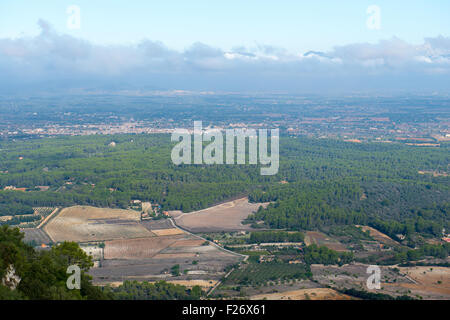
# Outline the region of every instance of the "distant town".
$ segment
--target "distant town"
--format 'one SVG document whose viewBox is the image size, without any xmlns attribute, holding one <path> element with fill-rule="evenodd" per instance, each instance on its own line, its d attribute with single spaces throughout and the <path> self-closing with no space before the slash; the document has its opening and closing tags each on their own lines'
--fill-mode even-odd
<svg viewBox="0 0 450 320">
<path fill-rule="evenodd" d="M 132 95 L 82 95 L 70 100 L 70 103 L 60 101 L 56 96 L 37 100 L 0 98 L 0 138 L 40 137 L 66 135 L 109 135 L 122 133 L 137 134 L 171 133 L 177 128 L 191 128 L 194 120 L 202 120 L 205 127 L 218 129 L 235 128 L 279 128 L 281 134 L 322 138 L 334 138 L 351 142 L 375 141 L 388 143 L 397 142 L 420 146 L 439 146 L 441 142 L 450 141 L 450 97 L 445 96 L 395 97 L 375 97 L 353 96 L 345 98 L 310 97 L 291 95 L 244 95 L 236 94 L 231 97 L 212 93 L 193 93 L 181 91 L 170 94 L 158 93 L 140 96 Z"/>
</svg>

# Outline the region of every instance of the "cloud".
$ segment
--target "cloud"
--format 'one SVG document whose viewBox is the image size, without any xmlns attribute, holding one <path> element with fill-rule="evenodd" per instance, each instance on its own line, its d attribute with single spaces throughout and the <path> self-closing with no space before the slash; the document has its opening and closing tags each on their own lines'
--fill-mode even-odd
<svg viewBox="0 0 450 320">
<path fill-rule="evenodd" d="M 262 44 L 251 47 L 238 46 L 228 51 L 202 43 L 195 43 L 182 51 L 172 50 L 161 42 L 145 39 L 135 45 L 103 46 L 57 32 L 45 21 L 41 20 L 37 23 L 42 30 L 38 36 L 13 39 L 0 39 L 0 86 L 9 90 L 31 87 L 38 89 L 48 87 L 64 89 L 90 87 L 136 88 L 146 86 L 169 89 L 230 90 L 308 90 L 316 91 L 345 89 L 349 90 L 422 88 L 450 90 L 450 38 L 442 36 L 424 39 L 423 44 L 411 44 L 395 37 L 375 43 L 358 43 L 335 47 L 327 52 L 310 51 L 292 53 L 283 48 Z"/>
</svg>

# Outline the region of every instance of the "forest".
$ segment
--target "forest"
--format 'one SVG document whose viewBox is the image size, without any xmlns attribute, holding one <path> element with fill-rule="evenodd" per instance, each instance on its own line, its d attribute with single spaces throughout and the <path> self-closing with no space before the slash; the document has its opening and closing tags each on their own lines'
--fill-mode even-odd
<svg viewBox="0 0 450 320">
<path fill-rule="evenodd" d="M 441 237 L 444 228 L 449 231 L 450 190 L 449 177 L 444 175 L 420 174 L 425 171 L 447 172 L 450 161 L 449 144 L 443 143 L 440 148 L 407 146 L 403 144 L 371 143 L 354 143 L 335 140 L 281 136 L 280 141 L 280 170 L 275 176 L 261 176 L 258 165 L 174 165 L 169 155 L 174 144 L 167 134 L 123 134 L 105 136 L 101 135 L 8 140 L 0 140 L 0 189 L 7 187 L 23 188 L 27 191 L 0 190 L 0 215 L 30 214 L 30 207 L 70 206 L 77 204 L 127 208 L 131 200 L 135 199 L 160 204 L 163 210 L 180 210 L 187 212 L 204 208 L 239 195 L 247 195 L 252 202 L 272 202 L 267 208 L 259 210 L 248 218 L 248 224 L 292 231 L 315 230 L 334 225 L 369 225 L 394 238 L 404 234 L 412 243 L 414 233 L 427 237 Z M 39 186 L 49 187 L 44 191 L 37 191 Z"/>
<path fill-rule="evenodd" d="M 108 293 L 118 300 L 197 300 L 204 295 L 199 286 L 194 286 L 190 289 L 181 285 L 168 283 L 164 281 L 159 281 L 155 283 L 132 281 L 125 281 L 119 287 L 112 287 L 108 286 L 103 288 L 103 292 Z"/>
</svg>

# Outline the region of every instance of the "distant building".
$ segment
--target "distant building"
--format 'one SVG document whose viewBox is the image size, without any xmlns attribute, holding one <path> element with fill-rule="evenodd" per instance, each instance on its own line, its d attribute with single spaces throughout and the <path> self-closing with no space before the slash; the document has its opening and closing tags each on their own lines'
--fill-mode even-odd
<svg viewBox="0 0 450 320">
<path fill-rule="evenodd" d="M 270 262 L 274 261 L 275 257 L 274 255 L 261 255 L 259 259 L 260 264 L 261 263 L 266 262 Z"/>
<path fill-rule="evenodd" d="M 396 234 L 396 237 L 401 240 L 403 240 L 407 237 L 405 235 L 401 234 Z"/>
</svg>

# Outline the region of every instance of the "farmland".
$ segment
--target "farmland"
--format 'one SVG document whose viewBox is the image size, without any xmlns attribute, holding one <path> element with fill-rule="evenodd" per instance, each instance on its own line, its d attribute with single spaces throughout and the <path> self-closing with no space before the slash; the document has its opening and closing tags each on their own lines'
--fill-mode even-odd
<svg viewBox="0 0 450 320">
<path fill-rule="evenodd" d="M 450 268 L 442 267 L 433 267 L 418 266 L 414 267 L 399 267 L 400 272 L 412 280 L 413 283 L 404 283 L 398 284 L 400 288 L 409 290 L 414 293 L 429 299 L 450 299 Z M 394 284 L 388 283 L 385 286 L 395 287 Z"/>
<path fill-rule="evenodd" d="M 78 242 L 85 251 L 94 257 L 95 266 L 90 272 L 95 283 L 102 284 L 128 280 L 155 280 L 168 278 L 182 281 L 199 280 L 217 281 L 223 273 L 226 266 L 233 264 L 242 260 L 242 256 L 222 250 L 214 245 L 209 245 L 207 241 L 194 235 L 187 233 L 176 227 L 168 219 L 140 221 L 140 212 L 132 210 L 101 208 L 85 206 L 76 206 L 63 209 L 46 223 L 42 229 L 30 229 L 26 231 L 27 238 L 32 238 L 40 243 L 71 241 Z M 174 276 L 170 271 L 170 266 L 180 265 L 180 275 Z"/>
<path fill-rule="evenodd" d="M 179 229 L 175 228 L 170 228 L 166 229 L 156 229 L 151 231 L 158 236 L 166 236 L 183 234 L 183 231 Z"/>
<path fill-rule="evenodd" d="M 308 267 L 304 265 L 300 265 L 281 263 L 262 263 L 260 264 L 250 264 L 235 271 L 228 277 L 226 283 L 231 283 L 243 285 L 260 285 L 270 281 L 302 279 L 307 279 L 311 277 L 311 274 Z"/>
<path fill-rule="evenodd" d="M 35 245 L 39 245 L 44 244 L 49 245 L 52 241 L 48 235 L 41 229 L 33 228 L 26 228 L 28 229 L 23 229 L 22 231 L 25 235 L 24 240 L 25 242 L 34 244 Z"/>
<path fill-rule="evenodd" d="M 320 246 L 323 245 L 329 248 L 330 249 L 337 251 L 348 251 L 345 246 L 328 236 L 320 232 L 312 231 L 308 231 L 305 236 L 305 240 L 304 241 L 306 245 L 308 245 L 315 244 Z"/>
<path fill-rule="evenodd" d="M 44 166 L 51 169 L 44 172 L 53 183 L 51 188 L 45 191 L 20 192 L 13 190 L 2 190 L 0 195 L 3 202 L 13 201 L 39 212 L 39 220 L 28 224 L 40 227 L 23 230 L 27 241 L 36 246 L 43 244 L 53 245 L 66 240 L 78 242 L 82 249 L 94 257 L 95 265 L 89 272 L 95 284 L 103 285 L 127 280 L 150 281 L 211 281 L 217 285 L 208 295 L 213 298 L 257 296 L 263 294 L 290 292 L 277 298 L 313 298 L 311 292 L 294 292 L 298 290 L 330 288 L 341 293 L 346 289 L 366 291 L 367 265 L 381 265 L 383 279 L 381 293 L 396 297 L 407 295 L 414 298 L 448 298 L 445 272 L 438 273 L 438 267 L 446 268 L 449 262 L 444 230 L 448 230 L 448 176 L 415 175 L 417 170 L 434 162 L 436 157 L 446 162 L 447 156 L 440 151 L 415 152 L 421 156 L 411 157 L 411 150 L 362 143 L 357 145 L 325 140 L 318 141 L 282 138 L 286 154 L 280 166 L 280 176 L 263 178 L 251 172 L 255 168 L 236 166 L 228 171 L 223 167 L 203 166 L 179 167 L 163 162 L 156 150 L 164 150 L 165 136 L 154 137 L 119 135 L 106 138 L 78 137 L 42 142 L 42 149 L 24 156 L 41 173 Z M 4 183 L 12 184 L 7 179 L 31 179 L 34 175 L 14 166 L 12 157 L 6 168 L 10 174 L 3 174 Z M 61 159 L 40 164 L 41 155 L 57 149 Z M 409 263 L 428 263 L 435 271 L 410 269 Z M 151 203 L 153 209 L 150 214 L 142 215 L 142 206 L 134 203 Z M 421 278 L 420 271 L 430 275 L 429 282 Z M 92 150 L 92 157 L 84 158 L 87 149 Z M 108 147 L 111 139 L 115 139 L 116 147 Z M 74 148 L 70 160 L 64 157 Z M 332 298 L 332 291 L 321 296 Z M 50 215 L 52 208 L 59 208 Z M 52 250 L 43 246 L 42 251 Z M 27 211 L 29 216 L 38 215 Z"/>
<path fill-rule="evenodd" d="M 241 198 L 201 210 L 188 213 L 184 213 L 173 211 L 170 214 L 175 217 L 175 222 L 181 227 L 192 232 L 212 232 L 250 230 L 250 226 L 242 224 L 242 221 L 246 219 L 249 215 L 257 210 L 261 206 L 266 207 L 268 203 L 250 203 L 247 198 Z"/>
<path fill-rule="evenodd" d="M 57 210 L 57 208 L 51 207 L 32 207 L 32 213 L 24 214 L 5 215 L 1 216 L 0 214 L 0 224 L 16 225 L 23 229 L 28 228 L 34 228 L 40 225 L 53 213 Z"/>
<path fill-rule="evenodd" d="M 450 268 L 446 267 L 395 267 L 383 266 L 381 269 L 381 290 L 369 290 L 373 292 L 382 292 L 394 296 L 406 294 L 416 298 L 431 299 L 450 299 Z M 334 266 L 312 265 L 311 269 L 316 280 L 320 285 L 342 288 L 353 288 L 363 290 L 366 288 L 367 273 L 367 265 L 359 264 L 352 264 L 341 267 Z"/>
<path fill-rule="evenodd" d="M 132 210 L 110 209 L 97 208 L 85 206 L 76 206 L 62 210 L 57 216 L 47 223 L 44 229 L 53 241 L 72 241 L 79 242 L 100 241 L 116 239 L 122 239 L 146 237 L 154 236 L 153 234 L 140 224 L 140 213 Z"/>
<path fill-rule="evenodd" d="M 105 244 L 105 259 L 140 259 L 151 258 L 159 252 L 173 244 L 178 240 L 186 238 L 182 236 L 164 236 L 144 238 L 134 239 L 125 239 L 106 241 Z"/>
<path fill-rule="evenodd" d="M 170 246 L 163 249 L 149 258 L 144 254 L 138 256 L 135 249 L 130 250 L 136 254 L 128 254 L 122 259 L 111 256 L 102 261 L 100 267 L 91 269 L 90 273 L 93 277 L 94 283 L 99 284 L 107 284 L 127 280 L 154 281 L 163 279 L 168 280 L 181 280 L 185 281 L 194 280 L 200 280 L 217 281 L 225 274 L 224 270 L 228 265 L 236 263 L 242 260 L 241 257 L 225 252 L 218 250 L 215 246 L 185 247 L 181 250 L 172 250 Z M 178 266 L 180 274 L 173 274 L 170 269 L 174 266 Z"/>
<path fill-rule="evenodd" d="M 80 206 L 66 208 L 57 212 L 40 228 L 24 229 L 26 241 L 32 241 L 36 244 L 69 240 L 78 242 L 83 250 L 94 258 L 95 264 L 89 273 L 97 285 L 117 284 L 127 280 L 156 282 L 163 279 L 178 284 L 200 285 L 205 290 L 212 290 L 212 297 L 244 296 L 253 299 L 301 300 L 328 299 L 336 300 L 355 298 L 338 291 L 344 289 L 366 290 L 367 264 L 355 262 L 346 264 L 352 260 L 349 250 L 353 250 L 360 261 L 373 254 L 380 256 L 393 253 L 392 249 L 380 249 L 382 244 L 394 244 L 397 251 L 404 246 L 372 227 L 350 226 L 329 228 L 324 231 L 307 231 L 303 234 L 292 231 L 244 231 L 241 221 L 259 206 L 244 198 L 227 202 L 204 210 L 188 213 L 172 212 L 175 218 L 142 220 L 138 211 Z M 404 295 L 430 299 L 450 297 L 448 267 L 398 267 L 383 266 L 382 271 L 382 290 L 378 291 L 394 297 Z M 234 218 L 225 226 L 233 231 L 209 233 L 219 228 L 218 222 L 226 222 L 227 217 Z M 181 221 L 185 229 L 205 231 L 204 238 L 177 228 Z M 360 240 L 364 250 L 355 251 L 355 245 Z M 215 244 L 225 245 L 236 252 L 228 252 Z M 259 243 L 260 240 L 272 239 L 283 242 Z M 288 242 L 293 236 L 298 236 L 299 242 Z M 326 248 L 331 251 L 318 251 L 314 246 Z M 340 265 L 323 265 L 310 263 L 338 263 Z M 324 254 L 323 258 L 317 257 L 316 254 Z M 245 262 L 243 254 L 249 257 Z M 327 262 L 313 262 L 322 259 Z M 353 238 L 349 240 L 349 233 Z"/>
<path fill-rule="evenodd" d="M 207 290 L 209 289 L 218 283 L 218 281 L 216 280 L 168 280 L 167 283 L 170 283 L 176 285 L 180 285 L 184 286 L 188 288 L 192 288 L 194 286 L 198 286 L 202 288 L 203 290 Z M 108 285 L 112 287 L 117 287 L 123 284 L 121 283 L 123 282 L 112 282 L 108 284 Z M 154 283 L 157 281 L 146 281 L 149 283 Z"/>
<path fill-rule="evenodd" d="M 364 231 L 369 231 L 371 237 L 373 237 L 373 238 L 381 243 L 392 246 L 393 245 L 397 245 L 399 244 L 388 236 L 373 228 L 368 226 L 361 226 L 361 229 Z"/>
<path fill-rule="evenodd" d="M 303 289 L 288 291 L 255 295 L 250 297 L 251 300 L 348 300 L 355 299 L 350 296 L 340 293 L 332 289 L 326 288 L 315 288 L 311 289 Z"/>
<path fill-rule="evenodd" d="M 133 210 L 102 208 L 83 206 L 74 206 L 57 211 L 41 228 L 30 228 L 22 230 L 25 234 L 25 241 L 37 245 L 66 241 L 74 241 L 79 243 L 82 249 L 94 259 L 94 267 L 90 272 L 95 283 L 103 285 L 126 280 L 143 280 L 148 281 L 166 279 L 173 281 L 201 281 L 215 284 L 224 273 L 225 268 L 242 260 L 244 256 L 224 250 L 200 237 L 188 233 L 176 227 L 169 219 L 149 220 L 141 221 L 140 212 Z M 171 273 L 170 268 L 176 265 L 181 269 L 178 275 Z"/>
</svg>

